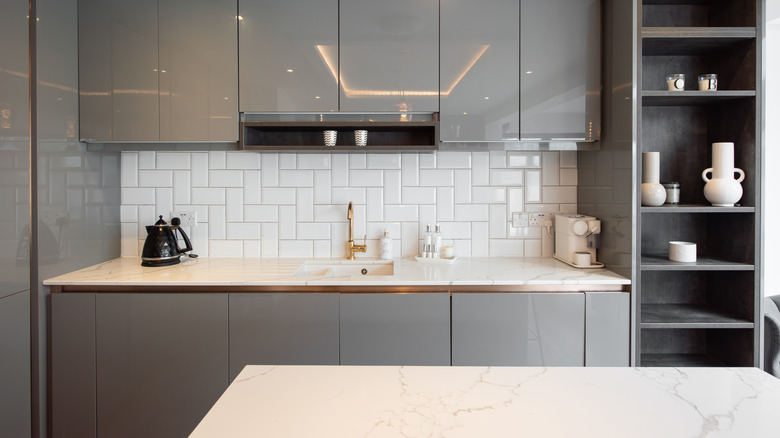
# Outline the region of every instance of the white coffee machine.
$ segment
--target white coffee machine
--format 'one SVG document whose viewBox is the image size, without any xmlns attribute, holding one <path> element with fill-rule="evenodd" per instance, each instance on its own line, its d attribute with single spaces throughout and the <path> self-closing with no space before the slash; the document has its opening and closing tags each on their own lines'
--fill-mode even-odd
<svg viewBox="0 0 780 438">
<path fill-rule="evenodd" d="M 603 263 L 597 262 L 596 257 L 597 250 L 600 246 L 601 221 L 594 217 L 574 214 L 570 215 L 555 215 L 555 248 L 554 257 L 559 260 L 577 268 L 603 268 Z"/>
</svg>

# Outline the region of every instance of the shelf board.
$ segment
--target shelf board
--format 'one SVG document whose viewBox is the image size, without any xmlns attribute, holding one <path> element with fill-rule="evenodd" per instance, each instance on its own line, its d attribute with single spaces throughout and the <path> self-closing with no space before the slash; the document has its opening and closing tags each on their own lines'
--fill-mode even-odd
<svg viewBox="0 0 780 438">
<path fill-rule="evenodd" d="M 705 91 L 697 91 L 693 90 L 681 91 L 651 90 L 642 90 L 642 106 L 693 106 L 713 104 L 728 101 L 755 98 L 756 94 L 755 90 L 727 90 Z"/>
<path fill-rule="evenodd" d="M 727 365 L 716 359 L 706 355 L 686 354 L 645 354 L 640 355 L 640 362 L 639 366 L 646 367 L 723 367 Z"/>
<path fill-rule="evenodd" d="M 642 304 L 640 325 L 642 329 L 660 328 L 664 329 L 711 328 L 744 328 L 751 329 L 755 326 L 751 321 L 735 317 L 724 310 L 705 305 L 689 304 Z"/>
<path fill-rule="evenodd" d="M 702 204 L 667 204 L 657 207 L 651 207 L 645 206 L 641 207 L 641 213 L 648 213 L 671 214 L 704 213 L 755 213 L 755 207 L 742 206 L 728 207 L 718 207 Z"/>
<path fill-rule="evenodd" d="M 695 55 L 723 49 L 739 43 L 756 39 L 756 27 L 642 27 L 642 55 Z"/>
<path fill-rule="evenodd" d="M 268 152 L 272 151 L 289 153 L 306 152 L 339 153 L 390 152 L 417 152 L 434 151 L 438 149 L 435 145 L 426 145 L 368 145 L 363 147 L 344 145 L 338 145 L 331 147 L 320 145 L 244 145 L 243 150 L 267 151 Z"/>
<path fill-rule="evenodd" d="M 651 254 L 643 254 L 641 257 L 641 270 L 646 271 L 750 271 L 755 269 L 753 264 L 733 262 L 704 255 L 697 255 L 697 261 L 692 263 L 671 261 L 666 254 L 661 255 Z"/>
</svg>

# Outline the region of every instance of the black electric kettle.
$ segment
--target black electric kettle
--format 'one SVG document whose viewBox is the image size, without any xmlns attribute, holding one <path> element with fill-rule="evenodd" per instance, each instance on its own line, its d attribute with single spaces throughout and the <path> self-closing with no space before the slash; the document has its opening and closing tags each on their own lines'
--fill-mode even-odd
<svg viewBox="0 0 780 438">
<path fill-rule="evenodd" d="M 161 214 L 158 221 L 153 226 L 146 226 L 147 235 L 142 252 L 142 266 L 167 266 L 180 263 L 180 257 L 188 251 L 192 251 L 192 245 L 186 233 L 179 228 L 180 222 L 179 218 L 172 219 L 172 225 L 166 224 Z M 180 248 L 177 241 L 176 231 L 180 232 L 186 244 L 186 248 Z"/>
</svg>

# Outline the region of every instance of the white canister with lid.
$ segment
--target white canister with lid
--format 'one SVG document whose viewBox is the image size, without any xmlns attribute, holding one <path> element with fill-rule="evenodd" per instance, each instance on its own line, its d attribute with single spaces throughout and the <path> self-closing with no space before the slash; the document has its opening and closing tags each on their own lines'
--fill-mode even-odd
<svg viewBox="0 0 780 438">
<path fill-rule="evenodd" d="M 392 240 L 389 235 L 387 229 L 385 229 L 383 235 L 380 239 L 379 252 L 379 258 L 383 260 L 391 260 L 393 257 L 393 249 Z"/>
</svg>

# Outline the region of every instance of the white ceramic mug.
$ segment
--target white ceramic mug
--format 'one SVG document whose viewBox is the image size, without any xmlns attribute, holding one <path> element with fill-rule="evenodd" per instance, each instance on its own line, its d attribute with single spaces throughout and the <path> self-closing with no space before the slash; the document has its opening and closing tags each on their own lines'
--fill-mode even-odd
<svg viewBox="0 0 780 438">
<path fill-rule="evenodd" d="M 669 241 L 669 259 L 673 261 L 682 262 L 695 262 L 697 255 L 696 243 L 679 241 Z"/>
</svg>

